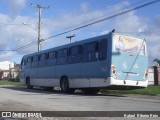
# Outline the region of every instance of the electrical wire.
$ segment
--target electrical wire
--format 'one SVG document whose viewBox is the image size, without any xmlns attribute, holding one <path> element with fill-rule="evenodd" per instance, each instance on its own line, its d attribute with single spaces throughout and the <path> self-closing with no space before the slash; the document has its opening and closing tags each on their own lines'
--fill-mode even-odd
<svg viewBox="0 0 160 120">
<path fill-rule="evenodd" d="M 95 24 L 108 20 L 114 18 L 125 14 L 131 12 L 142 8 L 156 3 L 159 2 L 160 2 L 160 0 L 154 0 L 152 1 L 151 1 L 147 3 L 143 4 L 133 8 L 120 12 L 105 18 L 101 19 L 97 21 L 95 21 L 91 23 L 78 27 L 64 32 L 60 33 L 59 34 L 48 37 L 42 40 L 43 41 L 56 37 L 67 33 L 81 29 Z"/>
<path fill-rule="evenodd" d="M 95 21 L 91 23 L 89 23 L 85 25 L 72 29 L 58 34 L 48 37 L 46 37 L 46 38 L 41 40 L 41 42 L 44 41 L 48 40 L 52 38 L 60 36 L 67 33 L 81 29 L 95 24 L 108 20 L 114 18 L 128 13 L 142 8 L 156 3 L 159 2 L 160 2 L 160 0 L 155 0 L 148 2 L 140 5 L 133 8 L 131 8 L 127 10 L 125 10 L 121 12 L 115 14 L 105 18 Z M 28 44 L 18 48 L 12 50 L 10 51 L 14 51 L 24 49 L 33 45 L 37 44 L 37 41 L 33 41 L 35 42 L 32 42 Z"/>
</svg>

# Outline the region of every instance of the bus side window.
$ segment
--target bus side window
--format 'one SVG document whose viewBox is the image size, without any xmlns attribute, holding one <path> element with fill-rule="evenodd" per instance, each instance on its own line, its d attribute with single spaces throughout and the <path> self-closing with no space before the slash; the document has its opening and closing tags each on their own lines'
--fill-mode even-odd
<svg viewBox="0 0 160 120">
<path fill-rule="evenodd" d="M 25 57 L 24 59 L 23 57 L 21 64 L 21 68 L 22 70 L 25 69 L 26 61 Z"/>
<path fill-rule="evenodd" d="M 46 63 L 48 62 L 46 62 L 48 55 L 47 53 L 44 53 L 40 55 L 39 66 L 42 67 L 46 66 Z"/>
<path fill-rule="evenodd" d="M 68 53 L 68 49 L 66 48 L 64 49 L 58 50 L 57 53 L 57 64 L 66 64 L 67 62 Z"/>
<path fill-rule="evenodd" d="M 52 51 L 48 53 L 47 65 L 50 66 L 51 65 L 55 65 L 56 64 L 56 60 L 57 52 L 56 51 Z"/>
<path fill-rule="evenodd" d="M 82 56 L 82 46 L 80 45 L 76 45 L 78 46 L 74 46 L 69 48 L 69 52 L 68 63 L 70 64 L 74 63 L 78 63 L 81 62 Z"/>
<path fill-rule="evenodd" d="M 26 64 L 26 68 L 30 68 L 31 66 L 32 61 L 32 57 L 28 57 L 27 60 Z"/>
<path fill-rule="evenodd" d="M 104 39 L 100 41 L 99 44 L 99 60 L 105 60 L 107 56 L 107 50 L 108 46 L 107 48 L 108 44 L 108 40 L 106 39 Z"/>
<path fill-rule="evenodd" d="M 98 60 L 98 50 L 99 48 L 98 41 L 93 42 L 87 43 L 83 45 L 83 62 L 89 62 Z"/>
<path fill-rule="evenodd" d="M 33 58 L 32 65 L 30 65 L 34 68 L 38 67 L 39 56 L 37 55 L 33 56 Z"/>
</svg>

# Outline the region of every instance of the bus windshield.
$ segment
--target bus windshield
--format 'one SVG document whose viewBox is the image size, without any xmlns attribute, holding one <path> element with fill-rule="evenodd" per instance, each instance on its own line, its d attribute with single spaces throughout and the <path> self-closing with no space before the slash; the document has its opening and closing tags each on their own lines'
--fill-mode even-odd
<svg viewBox="0 0 160 120">
<path fill-rule="evenodd" d="M 128 52 L 137 54 L 141 55 L 145 55 L 146 53 L 146 45 L 145 40 L 133 37 L 122 35 L 114 35 L 113 39 L 114 43 L 114 47 L 115 51 L 117 51 Z"/>
</svg>

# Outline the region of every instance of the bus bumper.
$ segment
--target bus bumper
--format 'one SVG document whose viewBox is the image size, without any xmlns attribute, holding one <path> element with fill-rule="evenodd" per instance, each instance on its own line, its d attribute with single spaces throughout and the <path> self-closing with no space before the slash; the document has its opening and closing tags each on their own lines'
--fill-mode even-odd
<svg viewBox="0 0 160 120">
<path fill-rule="evenodd" d="M 111 77 L 110 78 L 110 85 L 113 86 L 127 86 L 140 87 L 147 87 L 148 85 L 148 80 L 123 80 L 115 79 Z"/>
</svg>

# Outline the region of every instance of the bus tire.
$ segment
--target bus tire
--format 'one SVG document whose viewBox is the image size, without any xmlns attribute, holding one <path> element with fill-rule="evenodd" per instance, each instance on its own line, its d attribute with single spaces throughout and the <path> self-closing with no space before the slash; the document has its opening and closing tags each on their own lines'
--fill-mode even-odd
<svg viewBox="0 0 160 120">
<path fill-rule="evenodd" d="M 74 93 L 75 89 L 73 89 L 69 88 L 69 84 L 68 79 L 67 77 L 62 77 L 60 81 L 60 87 L 62 92 L 65 93 Z"/>
<path fill-rule="evenodd" d="M 26 82 L 27 86 L 27 89 L 32 89 L 33 87 L 30 83 L 30 78 L 27 78 Z"/>
</svg>

